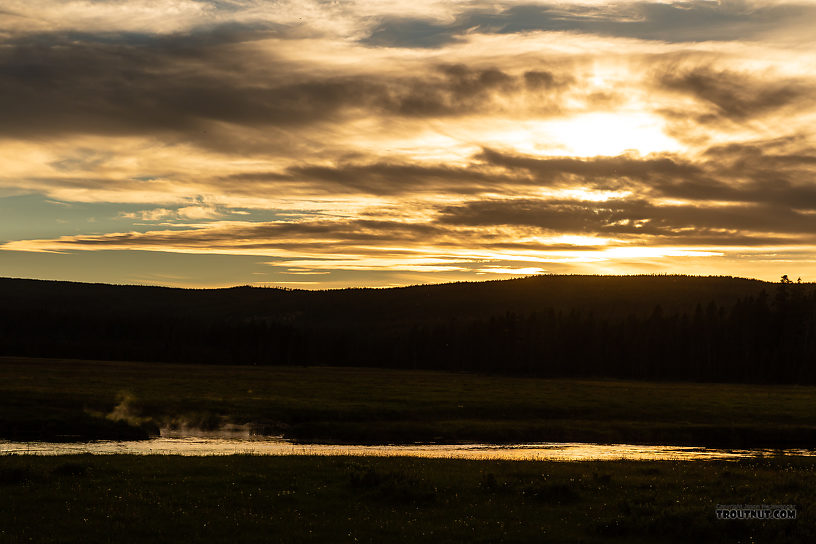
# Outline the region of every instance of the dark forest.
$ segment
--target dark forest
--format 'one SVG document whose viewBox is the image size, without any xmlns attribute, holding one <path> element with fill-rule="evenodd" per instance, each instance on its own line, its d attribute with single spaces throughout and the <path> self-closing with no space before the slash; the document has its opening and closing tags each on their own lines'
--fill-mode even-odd
<svg viewBox="0 0 816 544">
<path fill-rule="evenodd" d="M 471 371 L 551 377 L 584 377 L 764 383 L 816 383 L 816 290 L 812 284 L 792 282 L 785 276 L 778 284 L 730 277 L 650 276 L 538 276 L 524 279 L 397 288 L 313 291 L 244 287 L 208 290 L 196 290 L 7 279 L 0 280 L 0 355 L 116 360 L 275 365 L 331 365 Z"/>
</svg>

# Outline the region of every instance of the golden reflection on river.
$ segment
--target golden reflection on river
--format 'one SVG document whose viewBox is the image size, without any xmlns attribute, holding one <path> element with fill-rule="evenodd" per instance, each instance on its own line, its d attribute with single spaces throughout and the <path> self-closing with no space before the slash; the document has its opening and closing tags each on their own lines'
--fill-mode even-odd
<svg viewBox="0 0 816 544">
<path fill-rule="evenodd" d="M 478 444 L 364 445 L 298 444 L 279 438 L 262 437 L 238 439 L 203 437 L 159 438 L 141 441 L 99 441 L 79 443 L 12 442 L 0 441 L 0 455 L 18 454 L 39 455 L 66 455 L 86 453 L 104 455 L 114 454 L 203 456 L 244 454 L 257 455 L 305 455 L 390 456 L 408 456 L 430 458 L 495 460 L 587 461 L 597 460 L 730 460 L 782 454 L 789 455 L 816 455 L 815 450 L 773 450 L 769 449 L 729 450 L 689 447 L 612 444 L 562 443 L 548 443 L 501 445 Z"/>
</svg>

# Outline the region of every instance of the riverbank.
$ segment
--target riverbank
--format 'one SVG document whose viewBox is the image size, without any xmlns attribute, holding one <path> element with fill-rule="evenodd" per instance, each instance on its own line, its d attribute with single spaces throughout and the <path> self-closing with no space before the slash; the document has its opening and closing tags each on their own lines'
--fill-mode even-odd
<svg viewBox="0 0 816 544">
<path fill-rule="evenodd" d="M 132 456 L 80 456 L 50 457 L 0 456 L 0 541 L 74 542 L 219 541 L 242 542 L 658 542 L 813 542 L 816 538 L 816 505 L 811 491 L 816 485 L 816 462 L 805 458 L 784 458 L 729 462 L 636 462 L 632 461 L 574 462 L 479 461 L 403 458 L 294 457 L 226 456 L 222 457 Z M 797 520 L 717 520 L 715 513 L 716 504 L 795 504 Z"/>
<path fill-rule="evenodd" d="M 262 434 L 279 435 L 302 442 L 374 444 L 427 442 L 468 443 L 580 442 L 684 445 L 735 448 L 816 448 L 816 427 L 810 414 L 816 413 L 816 387 L 541 379 L 458 373 L 352 368 L 220 366 L 32 359 L 0 357 L 0 439 L 76 441 L 86 439 L 142 439 L 164 427 L 216 430 L 226 425 L 244 426 Z"/>
</svg>

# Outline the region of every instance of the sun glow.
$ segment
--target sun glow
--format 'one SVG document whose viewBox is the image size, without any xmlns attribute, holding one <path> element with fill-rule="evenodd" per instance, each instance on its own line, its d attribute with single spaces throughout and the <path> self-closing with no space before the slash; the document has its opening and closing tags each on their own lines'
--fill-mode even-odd
<svg viewBox="0 0 816 544">
<path fill-rule="evenodd" d="M 682 149 L 680 143 L 664 133 L 662 120 L 644 112 L 617 112 L 613 113 L 588 113 L 562 119 L 525 121 L 497 125 L 488 133 L 480 136 L 484 146 L 500 148 L 508 148 L 522 153 L 555 156 L 615 156 L 627 153 L 643 155 L 662 152 L 676 152 Z"/>
<path fill-rule="evenodd" d="M 556 144 L 557 153 L 546 154 L 561 154 L 560 151 L 565 151 L 569 154 L 583 156 L 611 156 L 633 151 L 642 155 L 659 152 L 674 152 L 680 149 L 680 144 L 664 133 L 660 120 L 646 113 L 592 113 L 546 123 L 546 133 Z"/>
</svg>

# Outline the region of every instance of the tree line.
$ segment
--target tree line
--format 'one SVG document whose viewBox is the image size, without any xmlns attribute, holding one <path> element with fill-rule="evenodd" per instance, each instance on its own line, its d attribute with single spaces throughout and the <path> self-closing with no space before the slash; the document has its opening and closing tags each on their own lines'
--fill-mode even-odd
<svg viewBox="0 0 816 544">
<path fill-rule="evenodd" d="M 0 354 L 18 356 L 233 364 L 366 366 L 488 372 L 551 377 L 582 377 L 770 383 L 816 383 L 816 291 L 811 284 L 793 283 L 785 277 L 777 284 L 677 277 L 606 278 L 569 277 L 557 279 L 427 287 L 406 290 L 351 290 L 317 293 L 249 289 L 216 292 L 67 284 L 26 284 L 22 291 L 0 284 Z M 557 298 L 568 286 L 574 294 Z"/>
</svg>

